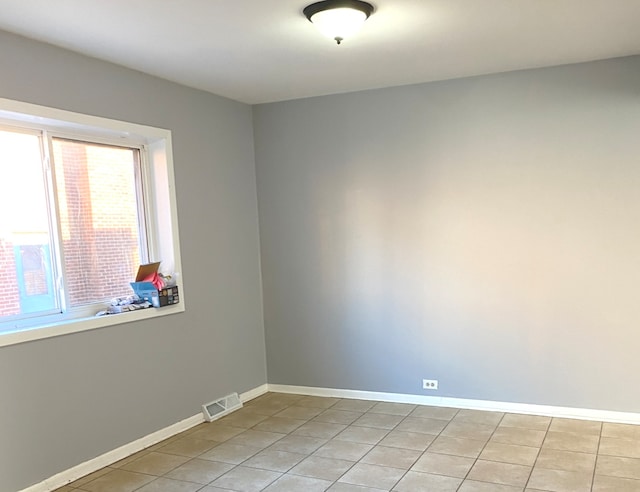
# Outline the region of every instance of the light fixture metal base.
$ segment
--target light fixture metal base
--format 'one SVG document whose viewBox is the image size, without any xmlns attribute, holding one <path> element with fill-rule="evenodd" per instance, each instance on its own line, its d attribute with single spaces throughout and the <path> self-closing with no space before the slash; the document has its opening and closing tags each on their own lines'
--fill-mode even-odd
<svg viewBox="0 0 640 492">
<path fill-rule="evenodd" d="M 312 16 L 317 13 L 322 11 L 340 8 L 349 8 L 361 11 L 365 14 L 367 18 L 373 13 L 374 9 L 373 5 L 367 2 L 360 0 L 323 0 L 309 5 L 303 9 L 303 13 L 310 22 Z"/>
</svg>

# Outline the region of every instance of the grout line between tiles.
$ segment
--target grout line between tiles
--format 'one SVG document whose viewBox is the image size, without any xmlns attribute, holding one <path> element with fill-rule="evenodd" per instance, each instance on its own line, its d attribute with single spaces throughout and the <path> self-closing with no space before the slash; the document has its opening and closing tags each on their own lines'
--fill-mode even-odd
<svg viewBox="0 0 640 492">
<path fill-rule="evenodd" d="M 596 469 L 597 471 L 598 464 L 600 457 L 599 451 L 600 445 L 602 438 L 602 433 L 604 429 L 604 425 L 605 424 L 601 423 L 600 432 L 598 438 L 598 443 L 596 449 L 596 458 L 593 471 L 590 490 L 592 492 L 595 484 Z"/>
</svg>

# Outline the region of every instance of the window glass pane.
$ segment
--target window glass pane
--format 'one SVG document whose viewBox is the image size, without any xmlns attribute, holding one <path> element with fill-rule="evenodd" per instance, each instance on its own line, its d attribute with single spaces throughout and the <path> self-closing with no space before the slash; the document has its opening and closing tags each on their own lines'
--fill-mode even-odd
<svg viewBox="0 0 640 492">
<path fill-rule="evenodd" d="M 54 288 L 54 271 L 53 266 L 49 216 L 45 180 L 43 172 L 40 140 L 37 135 L 0 130 L 0 247 L 0 317 L 15 316 L 59 311 L 58 295 Z"/>
<path fill-rule="evenodd" d="M 53 154 L 60 219 L 61 237 L 65 267 L 65 283 L 71 308 L 132 294 L 129 282 L 133 281 L 141 260 L 136 171 L 139 157 L 137 149 L 133 149 L 60 139 L 55 138 L 53 142 Z"/>
</svg>

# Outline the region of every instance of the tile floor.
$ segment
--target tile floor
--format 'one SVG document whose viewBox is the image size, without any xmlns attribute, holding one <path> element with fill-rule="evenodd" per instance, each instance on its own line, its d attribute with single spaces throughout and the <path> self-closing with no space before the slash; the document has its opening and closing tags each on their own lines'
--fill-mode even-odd
<svg viewBox="0 0 640 492">
<path fill-rule="evenodd" d="M 57 491 L 118 492 L 204 492 L 227 491 L 305 492 L 452 491 L 466 492 L 551 491 L 561 492 L 604 491 L 640 491 L 640 426 L 414 405 L 272 393 L 268 393 L 248 403 L 241 409 L 215 422 L 202 424 L 79 480 Z"/>
</svg>

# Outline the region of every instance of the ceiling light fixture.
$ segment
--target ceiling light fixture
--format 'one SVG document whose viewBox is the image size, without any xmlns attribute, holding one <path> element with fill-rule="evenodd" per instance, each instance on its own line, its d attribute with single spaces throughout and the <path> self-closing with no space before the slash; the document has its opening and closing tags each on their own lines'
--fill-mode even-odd
<svg viewBox="0 0 640 492">
<path fill-rule="evenodd" d="M 348 37 L 358 31 L 375 8 L 369 3 L 358 0 L 325 0 L 314 3 L 304 8 L 303 13 L 323 34 L 341 44 L 344 38 Z"/>
</svg>

